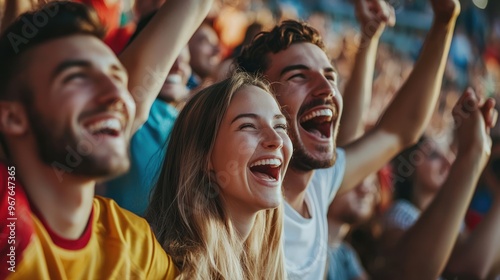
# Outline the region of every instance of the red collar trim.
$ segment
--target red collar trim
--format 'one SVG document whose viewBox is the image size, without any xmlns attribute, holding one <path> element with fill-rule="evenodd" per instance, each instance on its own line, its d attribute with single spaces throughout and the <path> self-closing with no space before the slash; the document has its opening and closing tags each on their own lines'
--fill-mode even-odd
<svg viewBox="0 0 500 280">
<path fill-rule="evenodd" d="M 92 228 L 94 212 L 94 207 L 92 207 L 91 213 L 87 224 L 85 229 L 80 238 L 73 240 L 62 237 L 53 231 L 46 222 L 46 221 L 36 207 L 35 208 L 33 204 L 31 207 L 33 212 L 41 222 L 51 238 L 55 245 L 64 249 L 71 250 L 78 250 L 82 249 L 87 245 L 90 240 L 92 233 Z"/>
</svg>

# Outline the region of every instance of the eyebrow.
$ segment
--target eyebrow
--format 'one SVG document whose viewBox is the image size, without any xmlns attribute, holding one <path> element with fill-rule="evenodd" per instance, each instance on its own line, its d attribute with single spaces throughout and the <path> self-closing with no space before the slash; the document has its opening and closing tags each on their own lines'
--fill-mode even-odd
<svg viewBox="0 0 500 280">
<path fill-rule="evenodd" d="M 301 64 L 297 64 L 295 65 L 291 65 L 286 67 L 281 70 L 280 75 L 281 76 L 282 76 L 288 72 L 296 70 L 309 70 L 310 68 L 305 65 Z M 322 69 L 325 70 L 323 71 L 328 73 L 332 72 L 337 73 L 336 69 L 332 66 Z"/>
<path fill-rule="evenodd" d="M 84 60 L 66 60 L 59 64 L 52 73 L 51 77 L 51 81 L 52 80 L 64 71 L 70 68 L 75 67 L 80 67 L 87 68 L 91 67 L 92 63 L 88 61 Z M 120 71 L 126 73 L 127 73 L 126 69 L 120 64 L 114 64 L 110 67 L 115 71 Z"/>
<path fill-rule="evenodd" d="M 66 60 L 59 64 L 52 73 L 51 77 L 51 81 L 52 80 L 61 73 L 67 69 L 73 67 L 90 67 L 91 63 L 89 61 L 81 60 Z"/>
<path fill-rule="evenodd" d="M 248 113 L 244 114 L 240 114 L 235 117 L 231 122 L 231 124 L 238 120 L 238 119 L 245 118 L 259 119 L 260 117 L 256 114 L 251 113 Z M 274 115 L 273 119 L 286 119 L 284 115 L 280 114 L 276 114 L 278 115 Z"/>
<path fill-rule="evenodd" d="M 288 72 L 295 70 L 307 70 L 310 68 L 302 64 L 297 64 L 295 65 L 290 65 L 283 68 L 280 73 L 280 76 L 282 76 Z"/>
</svg>

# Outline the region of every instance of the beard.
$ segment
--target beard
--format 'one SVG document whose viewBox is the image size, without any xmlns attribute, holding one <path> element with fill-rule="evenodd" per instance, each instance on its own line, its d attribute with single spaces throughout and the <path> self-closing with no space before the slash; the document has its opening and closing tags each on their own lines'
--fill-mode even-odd
<svg viewBox="0 0 500 280">
<path fill-rule="evenodd" d="M 72 174 L 95 179 L 102 179 L 115 177 L 125 173 L 130 168 L 130 159 L 128 145 L 125 155 L 110 152 L 105 156 L 97 156 L 96 151 L 99 147 L 100 138 L 88 139 L 82 137 L 78 138 L 68 125 L 61 131 L 56 131 L 48 128 L 54 127 L 31 103 L 27 103 L 27 115 L 36 141 L 37 149 L 40 159 L 46 164 Z M 54 169 L 55 173 L 59 172 Z"/>
<path fill-rule="evenodd" d="M 298 135 L 298 133 L 295 129 L 295 131 L 290 131 L 290 136 L 294 149 L 292 157 L 289 164 L 291 168 L 301 171 L 309 171 L 317 169 L 329 168 L 335 164 L 337 156 L 335 143 L 333 143 L 333 156 L 329 158 L 323 159 L 318 159 L 314 157 L 309 153 Z M 330 147 L 325 147 L 319 145 L 315 147 L 316 151 L 323 153 L 327 153 L 330 151 Z"/>
</svg>

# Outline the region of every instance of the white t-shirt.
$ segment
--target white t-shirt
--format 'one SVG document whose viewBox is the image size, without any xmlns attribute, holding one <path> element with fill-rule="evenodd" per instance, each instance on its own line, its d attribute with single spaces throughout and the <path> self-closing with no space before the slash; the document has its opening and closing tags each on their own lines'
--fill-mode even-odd
<svg viewBox="0 0 500 280">
<path fill-rule="evenodd" d="M 285 266 L 290 280 L 321 280 L 325 278 L 326 272 L 326 265 L 328 246 L 328 229 L 327 214 L 329 206 L 341 184 L 345 170 L 345 153 L 343 149 L 337 147 L 337 159 L 334 166 L 326 169 L 320 169 L 316 170 L 310 183 L 306 190 L 305 199 L 311 218 L 307 219 L 303 217 L 292 208 L 289 204 L 285 202 L 285 220 L 284 224 L 285 246 Z"/>
</svg>

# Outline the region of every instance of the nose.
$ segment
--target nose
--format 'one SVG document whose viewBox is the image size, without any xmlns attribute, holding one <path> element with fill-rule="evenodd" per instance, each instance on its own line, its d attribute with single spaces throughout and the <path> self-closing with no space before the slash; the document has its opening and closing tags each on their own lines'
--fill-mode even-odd
<svg viewBox="0 0 500 280">
<path fill-rule="evenodd" d="M 98 73 L 99 76 L 95 84 L 100 88 L 97 92 L 98 96 L 97 97 L 99 104 L 109 105 L 120 102 L 121 103 L 125 103 L 125 95 L 129 94 L 125 86 L 121 84 L 116 78 L 112 77 L 112 75 L 104 73 Z"/>
<path fill-rule="evenodd" d="M 276 150 L 281 149 L 283 146 L 283 140 L 279 134 L 272 128 L 269 128 L 264 130 L 262 138 L 262 146 L 267 149 L 271 149 Z"/>
<path fill-rule="evenodd" d="M 336 92 L 336 88 L 331 81 L 326 78 L 322 73 L 316 73 L 316 74 L 314 78 L 315 87 L 313 91 L 313 96 L 326 98 L 335 96 Z"/>
</svg>

